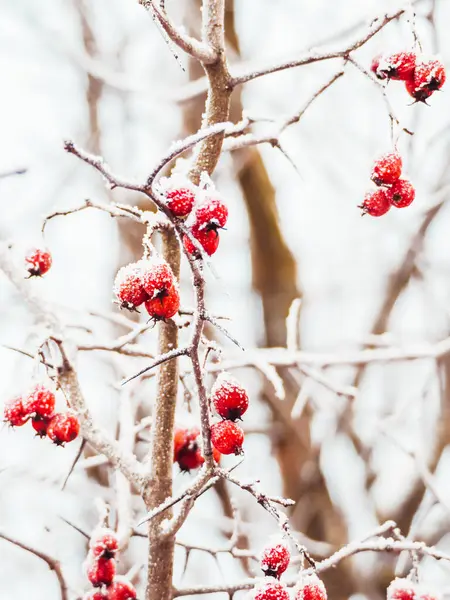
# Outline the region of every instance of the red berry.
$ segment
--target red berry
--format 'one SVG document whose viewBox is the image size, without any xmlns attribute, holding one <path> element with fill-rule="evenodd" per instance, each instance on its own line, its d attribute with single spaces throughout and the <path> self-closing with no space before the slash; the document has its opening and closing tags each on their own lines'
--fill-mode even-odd
<svg viewBox="0 0 450 600">
<path fill-rule="evenodd" d="M 270 576 L 280 578 L 281 574 L 285 572 L 289 565 L 290 561 L 290 553 L 288 549 L 284 544 L 280 543 L 280 544 L 273 545 L 266 547 L 263 551 L 260 562 L 261 569 L 266 576 Z"/>
<path fill-rule="evenodd" d="M 93 590 L 85 594 L 85 595 L 82 600 L 108 600 L 108 596 L 106 595 L 102 592 L 97 590 Z"/>
<path fill-rule="evenodd" d="M 180 305 L 180 299 L 177 285 L 175 284 L 170 288 L 162 292 L 154 298 L 150 299 L 145 302 L 145 306 L 150 316 L 151 317 L 156 320 L 164 319 L 168 319 L 174 316 L 178 312 Z"/>
<path fill-rule="evenodd" d="M 148 296 L 144 289 L 142 281 L 142 272 L 143 266 L 141 262 L 129 264 L 121 268 L 117 273 L 114 284 L 114 291 L 120 303 L 121 308 L 125 308 L 129 310 L 133 311 L 147 300 Z"/>
<path fill-rule="evenodd" d="M 419 588 L 418 584 L 410 580 L 402 578 L 397 578 L 392 581 L 387 589 L 387 600 L 416 600 L 419 596 Z"/>
<path fill-rule="evenodd" d="M 211 256 L 216 252 L 219 245 L 220 237 L 218 231 L 215 229 L 199 229 L 198 226 L 193 226 L 190 230 L 190 232 L 194 238 L 198 241 L 200 245 L 207 254 Z M 189 254 L 196 256 L 200 254 L 190 239 L 185 235 L 183 238 L 183 243 L 186 250 Z"/>
<path fill-rule="evenodd" d="M 214 447 L 222 454 L 228 455 L 231 454 L 242 454 L 242 447 L 244 440 L 244 434 L 241 428 L 235 423 L 231 421 L 222 421 L 211 425 L 211 441 Z"/>
<path fill-rule="evenodd" d="M 170 209 L 174 216 L 181 217 L 187 216 L 192 210 L 195 200 L 195 192 L 191 189 L 187 187 L 176 187 L 166 191 L 165 195 L 168 208 Z"/>
<path fill-rule="evenodd" d="M 52 259 L 51 254 L 46 250 L 36 248 L 29 251 L 25 258 L 26 264 L 27 262 L 29 266 L 27 268 L 30 276 L 41 276 L 48 272 L 51 267 L 52 263 Z"/>
<path fill-rule="evenodd" d="M 114 557 L 118 550 L 119 545 L 117 536 L 114 531 L 108 528 L 99 528 L 93 532 L 89 544 L 92 553 L 95 557 L 112 558 Z"/>
<path fill-rule="evenodd" d="M 44 437 L 47 435 L 47 431 L 51 418 L 46 417 L 42 417 L 37 415 L 32 418 L 31 424 L 33 428 L 36 432 L 36 435 L 40 437 Z"/>
<path fill-rule="evenodd" d="M 418 102 L 422 102 L 426 104 L 426 100 L 434 93 L 426 88 L 417 88 L 414 80 L 406 81 L 405 85 L 406 89 L 410 96 L 411 96 Z"/>
<path fill-rule="evenodd" d="M 401 52 L 386 56 L 380 57 L 377 72 L 379 74 L 390 79 L 397 80 L 407 81 L 413 78 L 416 65 L 416 54 L 413 52 Z"/>
<path fill-rule="evenodd" d="M 289 600 L 289 594 L 287 588 L 278 581 L 271 582 L 265 583 L 255 591 L 254 600 Z"/>
<path fill-rule="evenodd" d="M 371 179 L 376 185 L 391 184 L 398 180 L 401 175 L 402 169 L 402 160 L 400 156 L 397 152 L 391 152 L 386 154 L 385 154 L 375 161 L 372 172 Z"/>
<path fill-rule="evenodd" d="M 378 217 L 384 215 L 390 208 L 390 201 L 385 189 L 379 189 L 375 191 L 367 193 L 363 202 L 359 207 L 363 210 L 362 214 L 370 214 L 371 216 Z"/>
<path fill-rule="evenodd" d="M 196 427 L 189 428 L 176 428 L 174 434 L 174 462 L 177 462 L 182 471 L 188 471 L 200 467 L 204 462 L 204 460 L 199 443 L 200 430 Z M 213 457 L 216 462 L 220 462 L 220 453 L 213 447 Z"/>
<path fill-rule="evenodd" d="M 153 299 L 158 297 L 174 286 L 175 282 L 175 278 L 172 269 L 166 261 L 158 258 L 147 261 L 142 261 L 143 265 L 142 270 L 142 284 L 148 298 Z"/>
<path fill-rule="evenodd" d="M 411 183 L 407 180 L 403 179 L 399 179 L 398 181 L 393 184 L 391 188 L 387 190 L 387 194 L 392 205 L 398 208 L 406 207 L 410 205 L 413 201 L 415 197 L 415 190 Z"/>
<path fill-rule="evenodd" d="M 4 407 L 4 421 L 10 424 L 10 426 L 17 427 L 23 426 L 29 418 L 29 413 L 25 410 L 21 396 L 6 401 Z"/>
<path fill-rule="evenodd" d="M 377 55 L 377 56 L 373 58 L 371 65 L 371 70 L 378 79 L 383 80 L 387 78 L 386 74 L 379 71 L 379 67 L 380 61 L 382 57 L 381 55 Z"/>
<path fill-rule="evenodd" d="M 240 419 L 247 409 L 249 404 L 248 396 L 246 391 L 234 377 L 226 373 L 221 373 L 217 378 L 211 392 L 211 399 L 218 414 L 225 419 L 233 421 Z"/>
<path fill-rule="evenodd" d="M 133 585 L 123 577 L 117 577 L 111 586 L 107 589 L 107 600 L 133 600 L 137 598 L 137 593 Z"/>
<path fill-rule="evenodd" d="M 196 208 L 194 216 L 196 226 L 198 226 L 200 230 L 207 229 L 214 229 L 223 228 L 227 222 L 228 216 L 228 208 L 221 198 L 217 195 L 215 196 L 207 195 Z"/>
<path fill-rule="evenodd" d="M 29 414 L 34 414 L 44 418 L 48 418 L 53 416 L 54 412 L 56 399 L 54 393 L 44 385 L 38 384 L 28 394 L 23 400 L 24 408 Z"/>
<path fill-rule="evenodd" d="M 327 600 L 327 594 L 326 589 L 322 581 L 314 574 L 304 577 L 295 590 L 295 600 Z"/>
<path fill-rule="evenodd" d="M 99 587 L 103 585 L 109 585 L 113 582 L 116 572 L 116 563 L 114 559 L 110 558 L 95 558 L 91 555 L 88 555 L 87 577 L 92 585 L 95 587 Z"/>
<path fill-rule="evenodd" d="M 445 67 L 438 59 L 435 58 L 425 62 L 418 63 L 416 67 L 413 80 L 411 82 L 407 82 L 406 87 L 409 94 L 418 102 L 425 102 L 427 98 L 431 96 L 434 91 L 441 89 L 445 82 L 446 78 Z"/>
<path fill-rule="evenodd" d="M 80 426 L 78 418 L 71 410 L 65 413 L 56 413 L 51 419 L 47 429 L 47 436 L 57 445 L 63 445 L 76 439 L 80 430 Z"/>
</svg>

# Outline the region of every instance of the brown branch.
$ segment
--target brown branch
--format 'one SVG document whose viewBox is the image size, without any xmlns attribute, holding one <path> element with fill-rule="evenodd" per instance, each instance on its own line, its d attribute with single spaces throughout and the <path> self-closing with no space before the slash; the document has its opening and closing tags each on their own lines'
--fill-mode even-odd
<svg viewBox="0 0 450 600">
<path fill-rule="evenodd" d="M 54 571 L 57 578 L 61 594 L 61 600 L 68 600 L 68 589 L 61 568 L 59 561 L 42 552 L 31 547 L 15 539 L 10 537 L 3 533 L 0 533 L 0 538 L 34 555 L 46 563 L 51 571 Z"/>
</svg>

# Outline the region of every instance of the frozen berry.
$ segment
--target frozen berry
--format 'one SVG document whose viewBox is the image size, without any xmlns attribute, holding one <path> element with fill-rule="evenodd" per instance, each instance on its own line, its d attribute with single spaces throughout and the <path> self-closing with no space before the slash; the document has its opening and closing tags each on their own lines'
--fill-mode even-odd
<svg viewBox="0 0 450 600">
<path fill-rule="evenodd" d="M 403 179 L 399 179 L 398 181 L 393 184 L 391 188 L 387 190 L 387 194 L 392 205 L 398 208 L 406 207 L 410 205 L 413 201 L 415 197 L 415 190 L 411 183 L 407 180 Z"/>
<path fill-rule="evenodd" d="M 362 214 L 369 214 L 375 217 L 379 217 L 387 213 L 390 208 L 390 201 L 385 189 L 379 189 L 375 191 L 367 193 L 363 202 L 363 203 L 358 207 L 362 209 Z"/>
<path fill-rule="evenodd" d="M 290 561 L 290 553 L 287 547 L 284 544 L 280 543 L 275 545 L 271 545 L 265 548 L 261 556 L 260 565 L 262 570 L 266 576 L 270 576 L 278 578 L 285 572 L 289 565 Z"/>
<path fill-rule="evenodd" d="M 391 152 L 386 154 L 385 154 L 375 161 L 372 172 L 371 179 L 376 185 L 391 184 L 398 180 L 401 175 L 402 169 L 402 160 L 400 156 L 397 152 Z"/>
<path fill-rule="evenodd" d="M 379 67 L 380 61 L 382 57 L 381 55 L 377 55 L 377 56 L 373 58 L 371 65 L 371 70 L 374 75 L 379 79 L 382 80 L 387 79 L 387 75 L 385 73 L 378 71 Z"/>
<path fill-rule="evenodd" d="M 33 428 L 36 432 L 36 435 L 40 437 L 46 437 L 47 433 L 48 426 L 52 418 L 46 417 L 42 417 L 37 415 L 32 418 L 31 423 Z"/>
<path fill-rule="evenodd" d="M 397 578 L 392 581 L 387 589 L 387 600 L 415 600 L 420 596 L 420 592 L 418 584 L 412 581 L 405 578 Z"/>
<path fill-rule="evenodd" d="M 114 557 L 118 550 L 118 538 L 114 531 L 108 528 L 99 528 L 93 532 L 89 544 L 92 553 L 95 557 L 110 558 Z"/>
<path fill-rule="evenodd" d="M 137 598 L 137 593 L 133 585 L 129 581 L 122 577 L 117 577 L 110 587 L 107 590 L 107 600 L 133 600 Z"/>
<path fill-rule="evenodd" d="M 274 581 L 263 584 L 262 586 L 255 590 L 254 600 L 288 600 L 290 599 L 288 591 L 286 587 L 277 581 Z"/>
<path fill-rule="evenodd" d="M 211 399 L 217 412 L 222 418 L 233 421 L 241 418 L 248 408 L 249 401 L 248 396 L 246 391 L 234 377 L 226 373 L 221 373 L 217 378 L 211 392 Z"/>
<path fill-rule="evenodd" d="M 116 571 L 116 563 L 114 559 L 110 558 L 95 558 L 91 555 L 88 555 L 87 575 L 88 578 L 93 587 L 99 587 L 103 585 L 110 585 L 114 579 Z"/>
<path fill-rule="evenodd" d="M 244 434 L 241 428 L 235 423 L 231 421 L 222 421 L 211 425 L 211 441 L 214 447 L 222 454 L 228 455 L 231 454 L 242 454 L 242 447 L 244 440 Z"/>
<path fill-rule="evenodd" d="M 88 592 L 83 596 L 83 600 L 108 600 L 108 596 L 102 592 L 98 590 L 95 590 Z"/>
<path fill-rule="evenodd" d="M 228 218 L 228 208 L 219 195 L 206 195 L 200 204 L 196 207 L 194 216 L 195 220 L 195 225 L 199 227 L 200 230 L 216 230 L 225 226 Z"/>
<path fill-rule="evenodd" d="M 17 397 L 6 401 L 4 407 L 4 421 L 8 423 L 13 427 L 19 427 L 25 424 L 29 418 L 29 413 L 25 410 L 23 402 L 21 397 Z"/>
<path fill-rule="evenodd" d="M 194 226 L 189 230 L 192 235 L 199 243 L 207 255 L 212 256 L 217 250 L 219 245 L 220 237 L 218 231 L 215 229 L 199 229 L 198 226 Z M 186 250 L 189 254 L 196 256 L 200 255 L 198 250 L 186 234 L 183 238 L 183 243 Z"/>
<path fill-rule="evenodd" d="M 176 428 L 174 434 L 174 462 L 177 462 L 182 471 L 188 471 L 200 467 L 204 462 L 204 458 L 202 454 L 199 442 L 200 430 L 196 427 L 190 428 Z M 220 453 L 213 447 L 213 457 L 216 462 L 220 462 Z"/>
<path fill-rule="evenodd" d="M 416 65 L 416 54 L 413 52 L 400 52 L 387 56 L 383 56 L 379 59 L 379 63 L 377 69 L 377 73 L 390 79 L 397 80 L 407 81 L 413 78 Z"/>
<path fill-rule="evenodd" d="M 129 264 L 119 269 L 114 282 L 114 292 L 119 301 L 121 307 L 133 311 L 147 300 L 148 296 L 144 289 L 142 281 L 142 264 L 140 262 Z"/>
<path fill-rule="evenodd" d="M 54 412 L 56 399 L 53 392 L 42 384 L 38 384 L 32 389 L 24 399 L 23 402 L 25 410 L 30 414 L 34 414 L 40 417 L 47 418 L 52 416 Z"/>
<path fill-rule="evenodd" d="M 327 594 L 326 589 L 323 583 L 316 574 L 313 574 L 308 576 L 304 577 L 295 589 L 295 600 L 327 600 Z"/>
<path fill-rule="evenodd" d="M 159 258 L 155 258 L 144 262 L 146 267 L 142 266 L 142 283 L 145 291 L 149 299 L 154 299 L 165 293 L 169 289 L 173 287 L 175 283 L 175 278 L 172 270 L 168 263 L 164 260 Z"/>
<path fill-rule="evenodd" d="M 55 414 L 51 419 L 47 429 L 47 436 L 57 445 L 63 445 L 76 439 L 80 430 L 80 426 L 78 418 L 72 411 L 67 411 L 69 412 Z"/>
<path fill-rule="evenodd" d="M 187 187 L 177 187 L 166 191 L 165 195 L 168 208 L 170 209 L 174 216 L 181 217 L 187 216 L 192 210 L 195 200 L 195 192 Z"/>
<path fill-rule="evenodd" d="M 145 304 L 146 309 L 150 316 L 155 320 L 168 319 L 172 317 L 178 312 L 180 305 L 180 299 L 177 285 L 176 284 L 160 293 L 157 297 L 147 300 Z"/>
<path fill-rule="evenodd" d="M 27 269 L 30 277 L 34 276 L 38 277 L 43 275 L 48 272 L 51 267 L 52 263 L 52 259 L 51 255 L 47 250 L 39 249 L 34 248 L 30 251 L 25 258 L 26 263 L 28 263 Z"/>
<path fill-rule="evenodd" d="M 434 58 L 434 59 L 418 63 L 416 67 L 413 80 L 406 83 L 406 88 L 409 94 L 419 102 L 424 102 L 431 96 L 434 91 L 441 89 L 445 82 L 446 78 L 445 67 L 438 59 Z"/>
</svg>

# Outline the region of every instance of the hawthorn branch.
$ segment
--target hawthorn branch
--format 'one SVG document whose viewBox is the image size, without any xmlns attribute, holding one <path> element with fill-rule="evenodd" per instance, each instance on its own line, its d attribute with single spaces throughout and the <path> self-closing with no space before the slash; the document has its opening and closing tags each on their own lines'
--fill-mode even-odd
<svg viewBox="0 0 450 600">
<path fill-rule="evenodd" d="M 45 553 L 31 547 L 5 534 L 0 532 L 0 538 L 34 555 L 46 563 L 50 570 L 54 572 L 57 578 L 60 589 L 61 600 L 68 600 L 68 590 L 66 582 L 61 569 L 60 562 Z"/>
<path fill-rule="evenodd" d="M 154 0 L 138 0 L 141 5 L 152 13 L 170 39 L 181 49 L 186 53 L 204 64 L 212 64 L 218 59 L 213 49 L 207 44 L 196 39 L 186 34 L 174 25 L 164 9 L 160 8 Z"/>
</svg>

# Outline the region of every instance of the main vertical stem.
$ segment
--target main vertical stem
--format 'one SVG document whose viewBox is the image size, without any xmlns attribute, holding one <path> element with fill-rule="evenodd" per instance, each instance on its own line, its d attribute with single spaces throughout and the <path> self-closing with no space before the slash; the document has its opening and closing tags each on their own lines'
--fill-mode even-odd
<svg viewBox="0 0 450 600">
<path fill-rule="evenodd" d="M 159 369 L 156 405 L 153 421 L 149 479 L 147 488 L 144 492 L 144 498 L 148 511 L 154 508 L 172 495 L 173 431 L 178 383 L 178 369 L 176 359 L 162 364 Z M 203 24 L 202 37 L 217 53 L 217 61 L 213 64 L 204 66 L 209 82 L 208 94 L 202 126 L 204 127 L 227 121 L 232 89 L 224 51 L 224 0 L 203 0 Z M 162 521 L 171 517 L 169 510 L 149 522 L 149 554 L 147 587 L 145 600 L 171 600 L 173 585 L 173 568 L 175 541 L 175 536 L 162 536 L 161 525 Z M 224 135 L 217 135 L 204 141 L 199 146 L 190 175 L 192 181 L 198 185 L 202 171 L 212 175 L 220 156 Z M 166 231 L 163 235 L 163 256 L 169 263 L 178 279 L 180 268 L 180 249 L 175 234 Z M 161 323 L 159 334 L 159 353 L 162 354 L 178 346 L 178 332 L 176 326 L 171 323 Z M 206 402 L 202 374 L 198 372 L 197 383 L 200 402 Z M 197 306 L 203 302 L 203 281 L 200 288 L 196 287 Z M 202 432 L 207 426 L 202 418 Z M 202 321 L 197 335 L 201 337 Z M 198 353 L 195 349 L 195 357 L 198 365 Z"/>
<path fill-rule="evenodd" d="M 152 428 L 152 439 L 150 455 L 150 475 L 144 499 L 148 510 L 153 509 L 172 495 L 173 441 L 174 420 L 178 383 L 178 367 L 176 359 L 164 363 L 159 367 L 156 403 Z M 149 539 L 148 574 L 146 600 L 170 600 L 172 596 L 172 587 L 175 538 L 165 538 L 161 536 L 161 522 L 172 515 L 167 511 L 149 522 L 148 535 Z M 175 276 L 179 279 L 180 265 L 180 251 L 178 242 L 173 232 L 162 232 L 163 255 L 173 269 Z M 178 328 L 173 322 L 161 322 L 159 329 L 159 354 L 165 353 L 178 346 Z"/>
</svg>

